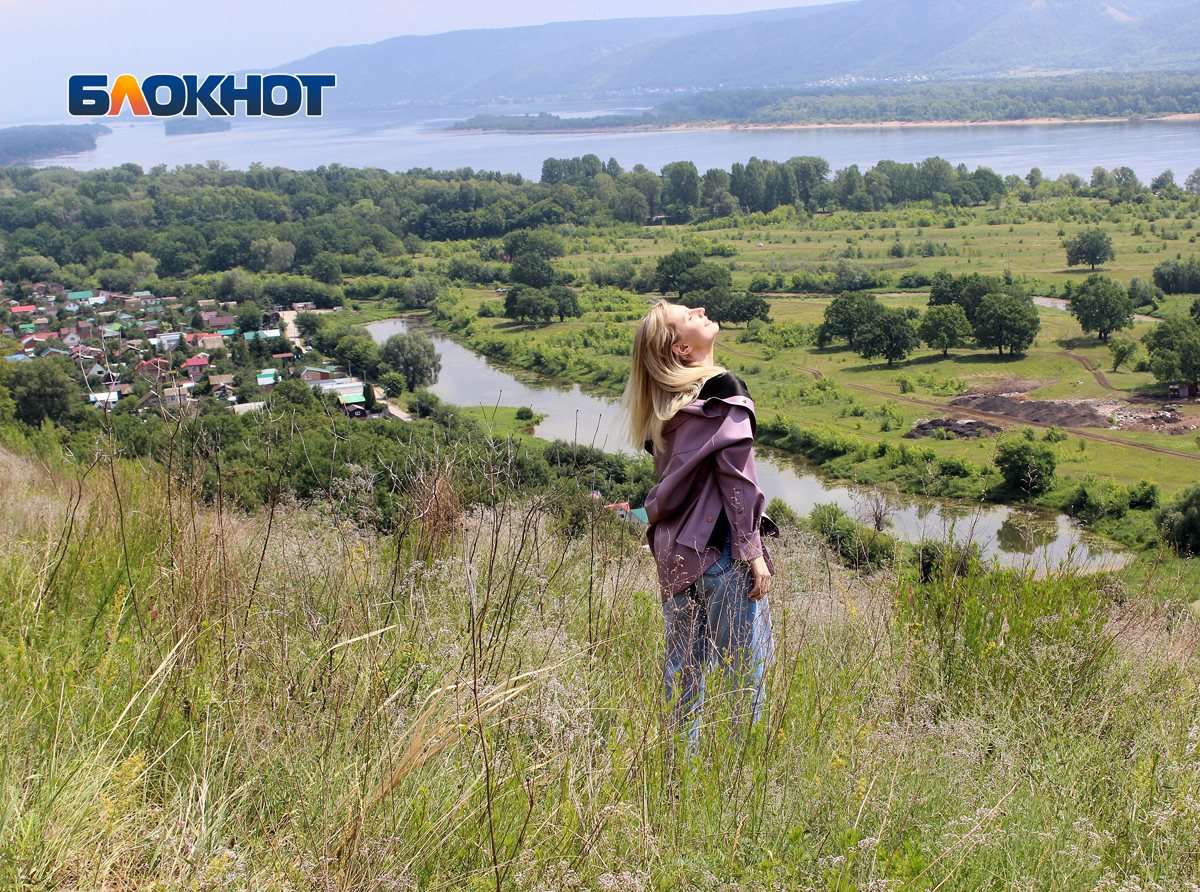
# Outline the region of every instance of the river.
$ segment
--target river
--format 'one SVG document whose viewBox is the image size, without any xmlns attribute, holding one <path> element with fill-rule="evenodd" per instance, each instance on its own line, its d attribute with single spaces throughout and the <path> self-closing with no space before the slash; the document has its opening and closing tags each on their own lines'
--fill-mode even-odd
<svg viewBox="0 0 1200 892">
<path fill-rule="evenodd" d="M 143 166 L 201 164 L 214 159 L 241 170 L 256 162 L 300 170 L 335 164 L 403 171 L 413 168 L 496 170 L 538 180 L 544 158 L 597 154 L 603 161 L 613 156 L 628 169 L 639 162 L 656 171 L 672 161 L 692 160 L 701 171 L 747 161 L 751 157 L 779 160 L 801 155 L 823 156 L 835 170 L 857 163 L 864 170 L 883 159 L 912 163 L 934 155 L 971 168 L 989 166 L 1001 174 L 1025 174 L 1036 165 L 1048 178 L 1071 172 L 1089 178 L 1093 167 L 1129 166 L 1145 181 L 1170 168 L 1179 182 L 1200 163 L 1195 147 L 1200 137 L 1200 122 L 1167 120 L 983 125 L 834 126 L 797 129 L 708 129 L 623 132 L 534 133 L 452 132 L 443 129 L 455 120 L 496 109 L 463 109 L 450 112 L 387 112 L 308 119 L 237 120 L 229 132 L 165 136 L 161 122 L 119 119 L 92 151 L 43 159 L 36 166 L 60 165 L 80 169 L 110 168 L 129 161 Z M 563 116 L 585 117 L 598 112 L 638 111 L 626 108 L 557 105 L 503 110 L 507 113 L 545 111 Z"/>
<path fill-rule="evenodd" d="M 952 504 L 893 492 L 883 495 L 891 533 L 911 543 L 926 538 L 976 541 L 985 558 L 994 558 L 1003 566 L 1050 570 L 1064 564 L 1092 568 L 1118 566 L 1127 558 L 1080 532 L 1066 516 L 1003 506 Z M 537 436 L 546 439 L 562 439 L 616 452 L 633 452 L 621 431 L 619 408 L 614 400 L 522 370 L 501 367 L 434 330 L 421 328 L 433 338 L 443 363 L 439 381 L 430 391 L 446 402 L 462 406 L 528 406 L 546 418 L 534 429 Z M 825 480 L 802 460 L 776 450 L 760 449 L 756 452 L 759 479 L 769 498 L 778 496 L 800 515 L 808 514 L 816 503 L 834 503 L 865 522 L 880 498 L 878 491 Z M 409 328 L 404 319 L 375 322 L 366 326 L 378 343 Z"/>
</svg>

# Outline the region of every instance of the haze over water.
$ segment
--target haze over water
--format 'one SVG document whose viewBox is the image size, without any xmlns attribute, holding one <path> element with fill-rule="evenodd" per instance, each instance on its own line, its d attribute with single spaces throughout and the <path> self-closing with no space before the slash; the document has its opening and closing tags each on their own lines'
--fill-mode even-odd
<svg viewBox="0 0 1200 892">
<path fill-rule="evenodd" d="M 714 167 L 726 169 L 753 156 L 780 161 L 800 154 L 824 157 L 834 170 L 857 163 L 864 171 L 882 159 L 912 163 L 933 155 L 967 167 L 987 166 L 1002 174 L 1025 174 L 1035 165 L 1049 178 L 1070 172 L 1088 178 L 1094 166 L 1130 166 L 1144 182 L 1166 169 L 1174 170 L 1178 183 L 1200 164 L 1200 122 L 1163 120 L 1101 123 L 867 126 L 790 129 L 727 129 L 615 132 L 549 133 L 448 132 L 442 128 L 477 111 L 471 108 L 447 117 L 432 117 L 432 112 L 381 113 L 311 119 L 279 119 L 267 122 L 235 121 L 232 131 L 166 137 L 160 122 L 118 121 L 93 151 L 40 160 L 36 165 L 94 169 L 135 162 L 147 169 L 161 163 L 170 167 L 216 160 L 242 170 L 254 162 L 302 170 L 330 164 L 404 171 L 414 168 L 490 170 L 538 179 L 544 158 L 597 154 L 603 161 L 613 156 L 627 169 L 640 162 L 655 171 L 671 161 L 692 160 L 701 171 Z M 580 117 L 629 109 L 573 106 L 540 109 L 565 116 Z"/>
</svg>

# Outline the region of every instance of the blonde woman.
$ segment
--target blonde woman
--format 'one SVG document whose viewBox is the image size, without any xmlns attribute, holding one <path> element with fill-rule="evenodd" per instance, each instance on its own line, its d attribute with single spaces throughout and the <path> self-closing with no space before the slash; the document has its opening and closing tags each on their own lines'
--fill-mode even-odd
<svg viewBox="0 0 1200 892">
<path fill-rule="evenodd" d="M 634 441 L 652 453 L 660 481 L 647 496 L 648 540 L 657 566 L 666 641 L 664 676 L 666 694 L 691 751 L 697 743 L 705 690 L 705 675 L 718 657 L 744 694 L 735 709 L 735 719 L 743 719 L 748 707 L 751 723 L 760 717 L 764 704 L 764 671 L 774 655 L 767 598 L 774 567 L 762 542 L 765 498 L 758 485 L 753 449 L 755 426 L 754 405 L 742 380 L 714 363 L 714 344 L 720 327 L 702 309 L 658 301 L 640 321 L 634 340 L 631 372 L 623 399 Z M 773 524 L 766 520 L 767 533 L 777 535 Z"/>
</svg>

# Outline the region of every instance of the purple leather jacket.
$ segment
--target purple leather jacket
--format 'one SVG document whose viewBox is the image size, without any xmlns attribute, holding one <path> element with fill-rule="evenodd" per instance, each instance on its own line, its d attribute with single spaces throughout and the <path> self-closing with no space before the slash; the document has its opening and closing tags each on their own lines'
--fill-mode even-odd
<svg viewBox="0 0 1200 892">
<path fill-rule="evenodd" d="M 729 373 L 740 393 L 693 400 L 664 425 L 664 447 L 655 451 L 654 460 L 661 481 L 649 492 L 645 506 L 649 524 L 647 536 L 657 567 L 663 601 L 690 587 L 719 558 L 722 544 L 710 542 L 723 510 L 727 520 L 735 559 L 749 561 L 763 555 L 772 573 L 775 569 L 761 539 L 760 526 L 766 500 L 758 485 L 753 449 L 755 424 L 754 405 L 740 381 Z"/>
</svg>

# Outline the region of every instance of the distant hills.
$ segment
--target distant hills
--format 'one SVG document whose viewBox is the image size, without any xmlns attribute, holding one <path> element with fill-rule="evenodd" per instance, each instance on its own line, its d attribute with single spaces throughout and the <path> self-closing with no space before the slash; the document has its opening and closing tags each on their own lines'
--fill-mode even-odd
<svg viewBox="0 0 1200 892">
<path fill-rule="evenodd" d="M 467 103 L 640 96 L 664 98 L 671 93 L 749 87 L 787 87 L 821 83 L 891 82 L 1100 71 L 1200 71 L 1200 0 L 857 0 L 851 2 L 731 15 L 582 21 L 503 29 L 457 31 L 437 35 L 396 37 L 368 45 L 332 48 L 282 66 L 280 70 L 333 72 L 338 75 L 337 106 L 344 109 L 378 109 L 428 103 Z"/>
</svg>

